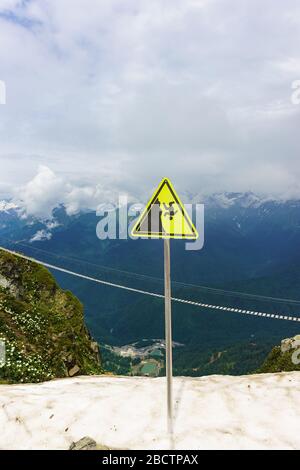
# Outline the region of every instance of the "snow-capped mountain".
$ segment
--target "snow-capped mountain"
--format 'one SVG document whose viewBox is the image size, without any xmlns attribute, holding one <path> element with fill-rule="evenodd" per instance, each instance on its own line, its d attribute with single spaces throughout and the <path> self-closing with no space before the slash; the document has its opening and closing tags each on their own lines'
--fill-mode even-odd
<svg viewBox="0 0 300 470">
<path fill-rule="evenodd" d="M 286 197 L 280 196 L 276 197 L 272 196 L 260 195 L 254 193 L 250 191 L 246 192 L 226 192 L 214 193 L 210 195 L 204 195 L 200 193 L 191 197 L 192 202 L 197 203 L 201 202 L 206 205 L 210 207 L 218 207 L 223 209 L 227 209 L 231 207 L 253 208 L 257 208 L 268 204 L 268 205 L 273 204 L 277 206 L 280 205 L 300 205 L 300 199 L 290 199 Z"/>
<path fill-rule="evenodd" d="M 204 227 L 199 227 L 200 231 L 205 232 L 205 243 L 209 243 L 210 239 L 217 240 L 222 236 L 230 242 L 237 236 L 239 244 L 239 237 L 250 237 L 260 241 L 261 246 L 277 243 L 281 246 L 284 241 L 280 234 L 285 233 L 284 237 L 290 238 L 299 235 L 300 225 L 300 200 L 291 200 L 257 195 L 251 192 L 242 193 L 234 192 L 224 192 L 205 196 L 200 194 L 194 195 L 187 193 L 182 196 L 185 201 L 189 200 L 195 204 L 204 204 L 205 216 Z M 78 214 L 69 216 L 62 205 L 54 210 L 50 220 L 25 215 L 25 211 L 13 201 L 0 201 L 0 236 L 9 238 L 13 241 L 22 240 L 33 245 L 50 242 L 54 236 L 58 242 L 58 237 L 68 233 L 68 238 L 73 238 L 70 232 L 71 226 L 74 235 L 81 225 L 85 224 L 85 230 L 89 230 L 93 238 L 92 244 L 96 246 L 100 243 L 95 234 L 96 226 L 100 219 L 96 216 L 95 211 L 87 212 L 79 212 Z M 249 238 L 249 246 L 251 242 Z"/>
<path fill-rule="evenodd" d="M 0 202 L 0 212 L 8 213 L 12 211 L 14 211 L 18 209 L 18 206 L 13 202 L 3 200 L 1 201 Z"/>
<path fill-rule="evenodd" d="M 300 201 L 265 198 L 249 193 L 221 193 L 206 197 L 194 196 L 194 200 L 205 205 L 204 227 L 198 227 L 198 231 L 204 231 L 204 247 L 200 251 L 185 251 L 185 242 L 172 240 L 172 280 L 187 284 L 200 285 L 277 297 L 298 299 L 300 290 L 299 252 L 300 240 Z M 0 213 L 0 242 L 5 246 L 22 251 L 35 258 L 112 282 L 154 292 L 163 292 L 163 283 L 152 278 L 163 279 L 162 244 L 160 240 L 99 240 L 96 235 L 96 228 L 100 219 L 95 212 L 83 212 L 70 216 L 62 206 L 53 211 L 51 221 L 27 216 L 18 208 L 2 203 L 3 209 Z M 151 299 L 97 285 L 60 274 L 58 278 L 62 286 L 73 291 L 85 305 L 86 319 L 94 337 L 109 344 L 126 344 L 146 337 L 153 338 L 162 337 L 163 326 L 161 304 Z M 197 351 L 215 346 L 223 347 L 256 335 L 265 341 L 299 333 L 290 322 L 270 322 L 262 328 L 260 322 L 254 318 L 247 319 L 213 312 L 199 312 L 189 306 L 174 310 L 174 340 L 187 345 L 191 344 L 191 356 L 185 363 L 191 362 Z M 206 291 L 186 287 L 174 284 L 174 292 L 178 297 L 189 298 L 208 303 L 237 306 L 254 310 L 297 314 L 294 306 L 287 303 L 262 302 L 257 300 L 247 300 L 232 296 L 228 298 Z"/>
<path fill-rule="evenodd" d="M 251 192 L 243 193 L 230 193 L 227 192 L 223 193 L 216 193 L 203 200 L 205 204 L 219 207 L 223 209 L 226 209 L 233 206 L 239 206 L 244 208 L 255 207 L 255 208 L 259 207 L 266 202 L 273 199 L 268 198 L 260 197 Z"/>
<path fill-rule="evenodd" d="M 281 206 L 290 207 L 300 207 L 300 199 L 290 199 L 282 197 L 276 197 L 260 195 L 250 192 L 226 192 L 214 193 L 209 195 L 200 193 L 196 194 L 193 194 L 188 191 L 181 193 L 182 200 L 187 203 L 200 204 L 204 204 L 208 210 L 217 209 L 224 209 L 235 208 L 248 209 L 269 208 Z M 19 204 L 13 201 L 3 200 L 0 203 L 0 214 L 16 214 L 21 218 L 26 220 L 28 225 L 35 221 L 47 224 L 52 223 L 57 224 L 57 214 L 62 207 L 62 205 L 53 211 L 53 215 L 52 219 L 39 217 L 34 217 L 32 216 L 26 217 L 26 212 L 20 202 Z M 75 215 L 78 216 L 80 212 Z"/>
</svg>

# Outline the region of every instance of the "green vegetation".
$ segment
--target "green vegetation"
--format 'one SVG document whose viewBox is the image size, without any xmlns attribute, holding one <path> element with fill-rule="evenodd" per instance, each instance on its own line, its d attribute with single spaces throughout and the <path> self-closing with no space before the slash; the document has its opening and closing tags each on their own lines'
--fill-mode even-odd
<svg viewBox="0 0 300 470">
<path fill-rule="evenodd" d="M 233 291 L 289 299 L 298 299 L 300 289 L 299 252 L 300 230 L 300 218 L 299 203 L 275 204 L 268 202 L 257 208 L 234 204 L 224 210 L 207 202 L 205 216 L 205 245 L 203 250 L 187 251 L 182 241 L 172 240 L 172 280 Z M 212 373 L 228 373 L 236 375 L 253 372 L 259 368 L 270 351 L 281 339 L 299 333 L 299 323 L 249 316 L 177 303 L 172 303 L 173 341 L 184 343 L 184 347 L 174 351 L 174 373 L 178 375 L 206 375 Z M 95 212 L 85 213 L 70 218 L 62 207 L 53 212 L 58 224 L 51 239 L 21 246 L 26 254 L 43 260 L 51 264 L 58 264 L 58 256 L 67 256 L 59 261 L 65 268 L 108 281 L 154 292 L 163 293 L 163 244 L 156 240 L 104 240 L 100 242 L 95 235 L 95 228 L 99 220 Z M 101 285 L 62 273 L 54 272 L 59 284 L 75 293 L 85 306 L 87 325 L 99 343 L 117 346 L 137 342 L 140 348 L 152 343 L 151 338 L 164 338 L 164 309 L 163 300 Z M 297 315 L 297 308 L 293 303 L 223 294 L 201 288 L 172 283 L 172 296 L 199 302 L 293 316 Z M 28 240 L 41 228 L 38 224 L 28 227 L 28 221 L 17 218 L 8 223 L 6 214 L 2 213 L 3 221 L 1 236 L 14 240 Z M 116 373 L 131 373 L 130 359 L 114 357 L 105 362 L 105 368 Z M 211 362 L 211 357 L 220 352 L 222 356 Z M 141 276 L 125 274 L 124 271 L 137 273 Z M 237 220 L 241 226 L 237 229 Z"/>
<path fill-rule="evenodd" d="M 0 340 L 5 343 L 6 355 L 6 364 L 0 368 L 0 382 L 38 382 L 58 377 L 71 376 L 77 374 L 98 374 L 102 372 L 97 344 L 93 342 L 84 323 L 83 308 L 78 299 L 70 292 L 61 290 L 52 275 L 43 267 L 0 251 Z"/>
<path fill-rule="evenodd" d="M 108 349 L 104 347 L 101 350 L 101 357 L 103 362 L 103 366 L 106 371 L 118 375 L 131 375 L 132 365 L 132 361 L 130 357 L 123 357 Z"/>
<path fill-rule="evenodd" d="M 252 340 L 229 345 L 224 348 L 209 348 L 199 351 L 197 346 L 193 347 L 182 347 L 173 349 L 174 375 L 195 376 L 201 376 L 217 374 L 226 375 L 232 375 L 237 376 L 252 373 L 258 369 L 269 352 L 274 345 L 273 341 Z"/>
<path fill-rule="evenodd" d="M 92 339 L 84 323 L 83 308 L 80 302 L 71 292 L 60 289 L 53 276 L 44 268 L 34 263 L 17 258 L 11 254 L 0 253 L 0 341 L 4 341 L 6 348 L 6 364 L 0 370 L 0 383 L 17 382 L 38 382 L 58 377 L 72 376 L 78 374 L 98 374 L 103 372 L 99 359 L 98 345 Z M 216 333 L 213 337 L 207 335 L 207 330 L 199 328 L 199 337 L 196 341 L 192 340 L 183 346 L 175 347 L 173 351 L 174 362 L 173 367 L 174 375 L 199 376 L 215 374 L 239 375 L 256 372 L 272 372 L 300 370 L 300 366 L 293 364 L 291 358 L 293 350 L 283 352 L 279 346 L 275 346 L 278 341 L 277 335 L 268 339 L 251 335 L 250 339 L 233 343 L 229 339 L 225 344 Z M 144 356 L 124 357 L 104 347 L 102 351 L 103 367 L 109 372 L 120 375 L 164 375 L 164 351 L 157 349 Z M 136 346 L 141 349 L 152 344 L 152 339 L 137 342 Z M 179 316 L 175 305 L 174 310 L 174 323 L 182 321 L 182 315 Z M 215 325 L 217 317 L 210 313 L 208 319 Z M 229 327 L 233 320 L 237 322 L 234 317 L 228 316 Z M 196 318 L 202 319 L 206 316 L 204 311 L 202 315 Z M 204 343 L 199 347 L 200 335 Z M 181 332 L 180 323 L 175 330 Z M 186 315 L 185 322 L 190 318 Z"/>
<path fill-rule="evenodd" d="M 224 375 L 243 375 L 256 372 L 274 345 L 275 340 L 272 341 L 252 340 L 230 345 L 223 349 L 203 349 L 199 352 L 198 347 L 181 346 L 173 348 L 173 374 L 176 376 L 189 376 L 193 377 L 217 374 Z M 164 351 L 159 349 L 140 355 L 133 357 L 125 357 L 104 347 L 101 353 L 105 370 L 120 375 L 140 375 L 161 376 L 165 375 Z M 149 346 L 154 342 L 149 340 Z"/>
<path fill-rule="evenodd" d="M 105 370 L 114 374 L 119 375 L 139 376 L 141 375 L 158 376 L 161 368 L 163 367 L 164 356 L 160 351 L 159 357 L 153 357 L 153 351 L 149 353 L 145 352 L 135 356 L 126 356 L 122 355 L 118 352 L 114 351 L 108 346 L 104 346 L 101 350 L 101 356 Z M 153 345 L 153 341 L 149 341 L 149 345 Z"/>
<path fill-rule="evenodd" d="M 287 348 L 283 349 L 279 346 L 274 347 L 265 360 L 262 365 L 257 371 L 259 373 L 274 373 L 279 372 L 300 371 L 300 364 L 295 363 L 295 359 L 299 359 L 300 355 L 296 352 L 300 351 L 300 346 L 295 345 L 295 346 L 292 345 L 293 339 L 283 341 L 283 343 L 290 343 Z M 296 356 L 293 361 L 293 353 Z M 300 339 L 299 335 L 298 338 Z"/>
</svg>

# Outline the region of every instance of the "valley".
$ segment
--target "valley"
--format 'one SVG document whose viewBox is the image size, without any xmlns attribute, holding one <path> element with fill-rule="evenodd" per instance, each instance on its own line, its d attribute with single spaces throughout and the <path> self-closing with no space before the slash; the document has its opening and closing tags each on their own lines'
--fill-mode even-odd
<svg viewBox="0 0 300 470">
<path fill-rule="evenodd" d="M 47 454 L 47 461 L 65 458 L 85 466 L 126 465 L 135 470 L 146 464 L 201 464 L 200 450 L 300 450 L 299 420 L 300 360 L 300 181 L 299 136 L 300 110 L 300 0 L 279 1 L 155 0 L 0 0 L 0 450 L 65 450 Z M 27 456 L 22 452 L 9 454 L 23 467 Z M 30 452 L 28 460 L 41 460 L 41 453 Z"/>
<path fill-rule="evenodd" d="M 104 366 L 108 371 L 120 374 L 121 372 L 125 375 L 139 375 L 155 377 L 160 376 L 160 372 L 164 370 L 164 366 L 165 356 L 164 352 L 165 348 L 165 340 L 153 339 L 154 340 L 141 339 L 143 340 L 122 346 L 118 346 L 102 345 L 101 348 Z M 184 345 L 173 341 L 173 349 L 183 347 Z"/>
<path fill-rule="evenodd" d="M 172 244 L 172 294 L 177 297 L 208 303 L 273 313 L 299 315 L 300 309 L 299 294 L 300 289 L 299 256 L 298 249 L 300 242 L 300 200 L 274 200 L 249 193 L 226 193 L 203 198 L 194 194 L 191 200 L 205 203 L 205 245 L 201 251 L 186 251 L 183 243 L 175 240 Z M 97 240 L 96 229 L 99 218 L 91 211 L 68 216 L 63 207 L 56 208 L 50 221 L 23 217 L 11 201 L 0 205 L 0 238 L 3 245 L 41 260 L 108 281 L 163 294 L 162 245 L 159 240 Z M 174 349 L 174 373 L 180 375 L 200 375 L 214 373 L 245 374 L 256 369 L 272 346 L 282 339 L 299 333 L 298 324 L 261 318 L 249 317 L 181 304 L 173 304 L 173 327 L 174 341 L 185 346 Z M 60 273 L 52 272 L 62 288 L 71 290 L 84 304 L 86 324 L 100 345 L 109 345 L 112 349 L 103 349 L 102 354 L 110 370 L 123 374 L 142 373 L 164 374 L 161 359 L 145 357 L 146 365 L 130 363 L 141 359 L 137 350 L 135 359 L 120 353 L 118 349 L 138 343 L 144 339 L 164 338 L 163 304 L 161 300 L 92 283 Z M 35 235 L 42 230 L 48 235 L 39 241 Z M 221 351 L 221 357 L 211 361 Z M 286 300 L 272 299 L 280 297 Z"/>
</svg>

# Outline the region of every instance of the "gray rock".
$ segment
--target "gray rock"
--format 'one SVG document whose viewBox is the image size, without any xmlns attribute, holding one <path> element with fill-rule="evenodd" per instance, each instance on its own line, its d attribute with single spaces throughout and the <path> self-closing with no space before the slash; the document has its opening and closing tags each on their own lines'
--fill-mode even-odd
<svg viewBox="0 0 300 470">
<path fill-rule="evenodd" d="M 76 442 L 73 442 L 70 447 L 69 450 L 96 450 L 97 448 L 97 443 L 91 438 L 87 436 L 85 437 Z"/>
<path fill-rule="evenodd" d="M 11 295 L 12 295 L 16 298 L 19 298 L 19 293 L 20 295 L 19 289 L 8 279 L 2 275 L 0 273 L 0 287 L 3 287 L 4 289 L 8 289 Z"/>
<path fill-rule="evenodd" d="M 300 339 L 300 335 L 296 335 L 296 336 L 292 338 L 288 338 L 281 341 L 281 352 L 284 353 L 289 351 L 293 349 L 295 349 L 299 347 Z"/>
<path fill-rule="evenodd" d="M 90 344 L 91 348 L 94 353 L 99 353 L 99 346 L 97 342 L 92 341 Z"/>
<path fill-rule="evenodd" d="M 75 366 L 71 368 L 68 372 L 69 376 L 72 377 L 79 373 L 80 369 L 78 365 L 75 365 Z"/>
</svg>

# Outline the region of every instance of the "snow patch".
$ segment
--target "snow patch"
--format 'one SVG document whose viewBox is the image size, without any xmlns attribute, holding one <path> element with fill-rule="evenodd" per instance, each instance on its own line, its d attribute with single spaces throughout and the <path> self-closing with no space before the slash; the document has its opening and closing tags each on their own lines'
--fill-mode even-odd
<svg viewBox="0 0 300 470">
<path fill-rule="evenodd" d="M 47 221 L 45 224 L 48 230 L 52 230 L 60 226 L 61 225 L 57 222 L 59 221 L 53 220 L 49 220 L 51 221 Z"/>
<path fill-rule="evenodd" d="M 174 378 L 174 432 L 170 439 L 166 432 L 166 378 L 124 377 L 100 376 L 57 380 L 40 384 L 14 385 L 0 385 L 0 449 L 68 449 L 70 445 L 85 436 L 89 436 L 99 443 L 110 448 L 129 449 L 300 449 L 299 423 L 300 419 L 299 397 L 300 383 L 300 372 L 291 372 L 237 377 L 223 376 L 213 376 L 197 378 L 179 377 Z"/>
<path fill-rule="evenodd" d="M 216 194 L 214 197 L 215 201 L 219 207 L 226 209 L 230 207 L 235 203 L 236 199 L 237 198 L 232 198 L 228 197 L 225 193 L 223 194 Z"/>
<path fill-rule="evenodd" d="M 50 240 L 52 237 L 52 233 L 47 231 L 43 229 L 38 231 L 37 231 L 35 235 L 29 240 L 30 242 L 31 243 L 39 241 L 43 241 Z"/>
<path fill-rule="evenodd" d="M 18 206 L 14 203 L 3 200 L 1 201 L 0 202 L 0 212 L 3 212 L 8 213 L 12 210 L 17 210 L 18 208 Z"/>
</svg>

